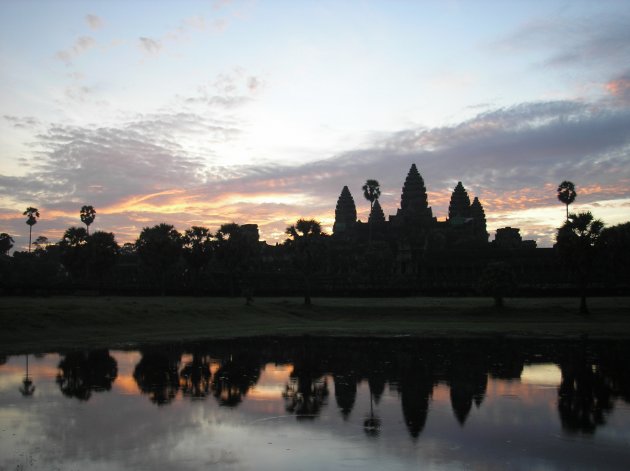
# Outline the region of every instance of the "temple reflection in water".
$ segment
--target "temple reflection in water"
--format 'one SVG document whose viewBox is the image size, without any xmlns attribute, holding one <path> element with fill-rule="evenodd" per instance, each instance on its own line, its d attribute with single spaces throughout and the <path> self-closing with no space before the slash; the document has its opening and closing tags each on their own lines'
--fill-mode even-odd
<svg viewBox="0 0 630 471">
<path fill-rule="evenodd" d="M 249 457 L 276 442 L 289 440 L 295 448 L 304 440 L 361 440 L 363 453 L 373 453 L 370 443 L 390 448 L 404 448 L 405 460 L 416 460 L 430 442 L 441 453 L 453 447 L 491 454 L 473 459 L 493 460 L 492 453 L 514 453 L 510 444 L 517 441 L 552 460 L 560 459 L 559 454 L 575 453 L 582 459 L 589 459 L 573 448 L 583 439 L 615 451 L 621 461 L 630 459 L 627 443 L 630 439 L 630 349 L 626 342 L 489 340 L 344 339 L 306 337 L 289 339 L 248 339 L 181 345 L 150 346 L 134 351 L 95 350 L 31 357 L 28 373 L 33 395 L 22 397 L 25 357 L 6 357 L 0 369 L 0 417 L 15 428 L 2 430 L 1 452 L 13 453 L 10 444 L 19 447 L 20 440 L 45 448 L 44 442 L 73 456 L 82 449 L 122 446 L 120 440 L 135 444 L 138 451 L 159 442 L 175 440 L 181 446 L 195 446 L 193 463 L 210 444 L 190 442 L 189 434 L 196 429 L 203 430 L 225 449 L 231 449 L 233 440 L 253 440 L 251 450 L 238 448 L 231 452 Z M 221 439 L 214 434 L 222 429 Z M 35 431 L 29 423 L 42 428 Z"/>
</svg>

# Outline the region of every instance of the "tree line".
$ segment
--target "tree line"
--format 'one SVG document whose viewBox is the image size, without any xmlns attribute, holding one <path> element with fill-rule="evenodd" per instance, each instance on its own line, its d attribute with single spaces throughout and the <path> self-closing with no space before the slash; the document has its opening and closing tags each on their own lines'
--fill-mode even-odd
<svg viewBox="0 0 630 471">
<path fill-rule="evenodd" d="M 23 214 L 29 227 L 29 244 L 27 252 L 15 251 L 12 257 L 7 256 L 14 242 L 10 234 L 0 233 L 0 253 L 4 254 L 0 272 L 3 287 L 56 286 L 70 285 L 102 291 L 124 291 L 133 286 L 145 287 L 146 292 L 208 293 L 208 285 L 213 283 L 222 288 L 213 292 L 243 296 L 250 302 L 262 278 L 284 274 L 285 282 L 288 276 L 292 287 L 298 285 L 306 304 L 310 304 L 315 278 L 323 272 L 337 276 L 337 292 L 341 293 L 360 285 L 369 293 L 388 283 L 390 288 L 400 281 L 392 281 L 399 246 L 382 240 L 374 240 L 370 224 L 367 243 L 332 237 L 324 233 L 319 222 L 313 219 L 300 219 L 286 229 L 287 240 L 274 247 L 258 241 L 257 226 L 225 223 L 215 232 L 204 226 L 193 226 L 180 233 L 173 225 L 165 223 L 143 228 L 135 242 L 119 245 L 113 232 L 99 231 L 89 233 L 98 213 L 92 205 L 80 207 L 79 218 L 83 225 L 68 228 L 59 241 L 52 243 L 41 235 L 32 242 L 32 230 L 41 215 L 37 208 L 27 207 Z M 555 249 L 559 266 L 579 290 L 582 312 L 587 313 L 586 294 L 589 283 L 603 271 L 614 280 L 626 283 L 630 279 L 629 268 L 630 222 L 607 228 L 589 212 L 569 213 L 569 205 L 575 201 L 577 194 L 573 182 L 564 181 L 558 186 L 557 197 L 566 207 L 566 222 L 557 230 Z M 504 297 L 513 294 L 518 284 L 511 263 L 494 258 L 486 263 L 476 282 L 477 290 L 493 297 L 497 307 L 501 307 Z M 364 196 L 372 208 L 380 195 L 379 182 L 370 178 L 363 187 Z M 419 246 L 413 249 L 420 254 L 427 249 Z M 427 263 L 419 255 L 417 263 Z"/>
</svg>

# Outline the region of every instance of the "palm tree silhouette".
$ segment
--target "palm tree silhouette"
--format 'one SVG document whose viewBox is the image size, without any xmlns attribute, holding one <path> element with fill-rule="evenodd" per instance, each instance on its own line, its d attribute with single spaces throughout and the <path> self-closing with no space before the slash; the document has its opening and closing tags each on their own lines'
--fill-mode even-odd
<svg viewBox="0 0 630 471">
<path fill-rule="evenodd" d="M 28 397 L 32 396 L 35 390 L 35 387 L 29 375 L 28 368 L 29 363 L 28 362 L 28 353 L 26 356 L 26 372 L 22 384 L 19 389 L 24 397 Z"/>
<path fill-rule="evenodd" d="M 313 246 L 315 241 L 322 233 L 320 223 L 313 219 L 308 220 L 304 219 L 299 219 L 296 224 L 288 227 L 285 232 L 292 238 L 291 243 L 294 253 L 296 263 L 301 266 L 304 282 L 305 291 L 304 300 L 305 305 L 311 305 L 310 286 L 309 276 L 313 268 Z"/>
<path fill-rule="evenodd" d="M 575 185 L 570 181 L 563 181 L 558 187 L 557 192 L 557 196 L 560 201 L 566 205 L 566 219 L 568 222 L 569 216 L 569 206 L 575 199 L 577 195 L 575 189 Z"/>
<path fill-rule="evenodd" d="M 567 221 L 558 230 L 556 238 L 556 246 L 562 259 L 576 278 L 581 297 L 580 306 L 580 313 L 587 314 L 588 310 L 586 302 L 586 290 L 588 282 L 592 274 L 592 268 L 595 258 L 595 246 L 604 227 L 603 221 L 594 218 L 590 212 L 584 212 L 577 214 L 569 214 Z"/>
<path fill-rule="evenodd" d="M 27 216 L 26 224 L 29 225 L 29 248 L 28 252 L 30 253 L 31 249 L 32 229 L 32 226 L 36 224 L 37 220 L 40 216 L 38 209 L 33 207 L 28 207 L 23 213 L 24 216 Z"/>
<path fill-rule="evenodd" d="M 86 225 L 87 234 L 89 237 L 89 227 L 94 220 L 95 220 L 96 212 L 93 206 L 89 205 L 83 205 L 80 211 L 80 218 L 82 222 Z"/>
<path fill-rule="evenodd" d="M 378 181 L 374 179 L 368 179 L 362 188 L 364 193 L 364 197 L 370 202 L 370 216 L 371 216 L 374 204 L 379 198 L 381 193 L 380 189 L 380 185 Z M 369 231 L 369 242 L 371 242 L 372 228 L 372 218 L 368 217 Z"/>
</svg>

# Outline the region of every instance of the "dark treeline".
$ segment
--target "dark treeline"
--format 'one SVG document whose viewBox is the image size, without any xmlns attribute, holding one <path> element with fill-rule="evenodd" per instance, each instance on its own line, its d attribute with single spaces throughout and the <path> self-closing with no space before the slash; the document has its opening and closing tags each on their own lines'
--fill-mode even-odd
<svg viewBox="0 0 630 471">
<path fill-rule="evenodd" d="M 93 206 L 82 206 L 79 216 L 85 227 L 69 227 L 59 241 L 52 243 L 40 235 L 32 243 L 32 230 L 40 215 L 38 208 L 28 207 L 24 213 L 29 230 L 29 252 L 15 252 L 9 257 L 14 240 L 6 233 L 0 234 L 0 285 L 5 294 L 63 293 L 243 295 L 249 304 L 255 295 L 304 295 L 305 304 L 310 304 L 312 295 L 459 295 L 483 294 L 493 297 L 498 308 L 506 295 L 580 294 L 582 313 L 587 313 L 586 291 L 604 294 L 627 294 L 630 284 L 630 222 L 607 228 L 589 212 L 569 214 L 569 205 L 575 201 L 577 194 L 573 182 L 565 181 L 558 186 L 558 198 L 566 207 L 566 221 L 557 231 L 554 249 L 538 249 L 534 241 L 522 240 L 517 228 L 497 228 L 495 239 L 489 243 L 484 208 L 477 196 L 472 202 L 461 181 L 451 195 L 448 218 L 442 222 L 433 216 L 422 176 L 413 163 L 403 185 L 400 208 L 386 220 L 379 202 L 381 191 L 378 180 L 368 179 L 363 187 L 364 196 L 371 206 L 367 223 L 357 220 L 356 204 L 347 186 L 342 189 L 336 208 L 332 235 L 325 234 L 318 221 L 301 219 L 285 229 L 286 239 L 282 244 L 270 245 L 259 240 L 258 225 L 225 223 L 215 233 L 204 227 L 193 226 L 182 233 L 166 223 L 144 228 L 134 243 L 118 244 L 114 233 L 88 230 L 97 216 Z"/>
<path fill-rule="evenodd" d="M 132 373 L 139 390 L 158 406 L 168 405 L 180 395 L 184 398 L 215 401 L 220 406 L 237 407 L 259 380 L 265 364 L 293 365 L 293 369 L 282 394 L 286 412 L 301 420 L 314 420 L 326 409 L 334 407 L 345 421 L 357 406 L 357 391 L 361 384 L 367 385 L 370 397 L 370 414 L 364 420 L 365 433 L 378 436 L 380 424 L 377 407 L 386 391 L 398 395 L 408 433 L 415 439 L 421 435 L 429 413 L 429 404 L 435 387 L 441 384 L 448 386 L 454 419 L 463 427 L 472 409 L 482 407 L 489 378 L 518 381 L 526 365 L 552 363 L 560 368 L 562 377 L 557 392 L 557 410 L 564 432 L 590 434 L 605 423 L 617 399 L 630 404 L 630 367 L 625 360 L 630 352 L 625 342 L 490 340 L 408 340 L 307 338 L 295 339 L 263 339 L 259 338 L 196 344 L 190 347 L 178 346 L 141 348 L 141 358 Z M 58 367 L 57 383 L 64 395 L 87 401 L 93 392 L 109 390 L 117 375 L 117 363 L 105 349 L 91 352 L 74 352 L 63 355 Z M 361 404 L 362 415 L 368 404 Z"/>
<path fill-rule="evenodd" d="M 375 227 L 353 237 L 324 234 L 316 221 L 301 220 L 287 229 L 287 239 L 283 244 L 270 245 L 259 240 L 257 225 L 224 224 L 216 233 L 204 227 L 193 227 L 180 233 L 171 225 L 161 224 L 143 229 L 136 242 L 119 245 L 113 233 L 98 231 L 89 234 L 84 227 L 70 227 L 56 244 L 38 236 L 31 251 L 0 255 L 0 287 L 2 293 L 11 295 L 86 294 L 154 295 L 166 294 L 254 296 L 265 295 L 303 295 L 308 304 L 312 295 L 469 295 L 482 294 L 494 297 L 499 306 L 504 296 L 529 295 L 585 294 L 587 285 L 592 294 L 624 294 L 630 285 L 630 223 L 599 230 L 597 237 L 580 239 L 581 229 L 560 229 L 556 247 L 547 249 L 495 246 L 431 249 L 387 237 Z M 582 215 L 574 215 L 577 224 L 585 225 Z"/>
</svg>

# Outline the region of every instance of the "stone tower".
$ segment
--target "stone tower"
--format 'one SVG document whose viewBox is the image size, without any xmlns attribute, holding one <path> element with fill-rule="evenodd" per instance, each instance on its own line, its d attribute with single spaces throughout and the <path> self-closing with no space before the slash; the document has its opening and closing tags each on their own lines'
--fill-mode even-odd
<svg viewBox="0 0 630 471">
<path fill-rule="evenodd" d="M 354 200 L 347 186 L 344 186 L 338 199 L 335 211 L 335 221 L 333 227 L 333 233 L 336 234 L 342 233 L 352 229 L 356 223 L 357 219 L 357 213 Z"/>
<path fill-rule="evenodd" d="M 460 218 L 466 219 L 471 218 L 471 206 L 470 199 L 460 180 L 452 193 L 449 206 L 449 220 L 462 219 Z"/>
<path fill-rule="evenodd" d="M 401 198 L 401 206 L 396 216 L 401 219 L 406 223 L 417 224 L 428 227 L 433 220 L 432 210 L 428 205 L 428 201 L 425 184 L 415 164 L 412 164 L 403 186 Z"/>
<path fill-rule="evenodd" d="M 474 229 L 474 235 L 485 242 L 487 242 L 489 235 L 487 231 L 487 225 L 486 221 L 485 212 L 482 205 L 477 197 L 475 197 L 473 202 L 470 207 L 470 212 L 473 219 Z"/>
<path fill-rule="evenodd" d="M 371 224 L 381 224 L 385 223 L 385 216 L 381 206 L 377 198 L 373 205 L 368 221 Z"/>
</svg>

